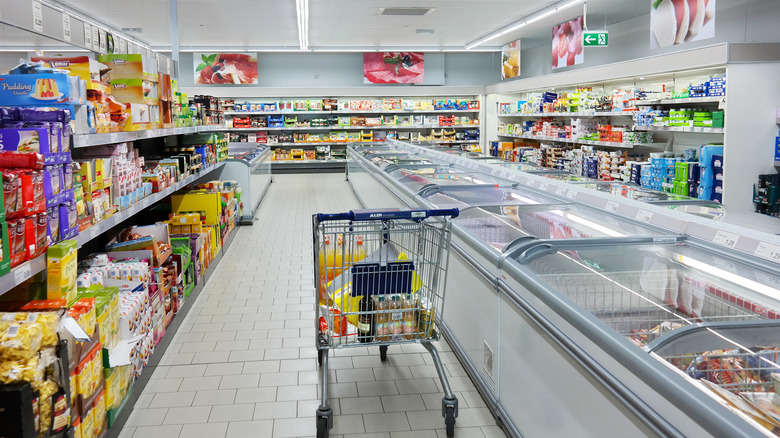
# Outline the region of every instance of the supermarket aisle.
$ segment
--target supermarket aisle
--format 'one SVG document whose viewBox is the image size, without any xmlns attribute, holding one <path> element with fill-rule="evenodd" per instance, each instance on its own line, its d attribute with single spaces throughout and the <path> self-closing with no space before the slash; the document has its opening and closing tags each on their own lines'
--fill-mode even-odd
<svg viewBox="0 0 780 438">
<path fill-rule="evenodd" d="M 299 437 L 315 435 L 315 410 L 319 403 L 319 376 L 313 338 L 313 270 L 311 250 L 311 214 L 317 212 L 337 212 L 359 207 L 342 175 L 277 175 L 252 227 L 243 227 L 183 322 L 128 419 L 121 436 L 139 438 Z M 377 349 L 359 348 L 331 351 L 330 401 L 335 415 L 331 437 L 444 437 L 440 385 L 429 355 L 420 345 L 390 346 L 387 363 L 381 363 Z M 455 435 L 459 438 L 504 436 L 447 344 L 441 340 L 438 345 L 461 406 Z"/>
</svg>

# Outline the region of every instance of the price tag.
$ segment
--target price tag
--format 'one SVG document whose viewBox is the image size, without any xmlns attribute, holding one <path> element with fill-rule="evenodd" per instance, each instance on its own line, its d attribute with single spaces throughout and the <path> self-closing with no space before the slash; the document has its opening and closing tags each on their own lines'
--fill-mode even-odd
<svg viewBox="0 0 780 438">
<path fill-rule="evenodd" d="M 738 270 L 737 269 L 736 265 L 732 262 L 724 259 L 719 258 L 715 257 L 717 258 L 713 258 L 713 261 L 716 266 L 722 269 L 732 272 L 736 272 Z"/>
<path fill-rule="evenodd" d="M 718 230 L 715 235 L 713 242 L 717 244 L 725 246 L 730 248 L 734 248 L 739 238 L 737 234 L 727 232 L 720 230 Z"/>
<path fill-rule="evenodd" d="M 33 27 L 34 31 L 42 33 L 43 31 L 43 15 L 41 3 L 38 1 L 32 1 L 33 23 Z"/>
<path fill-rule="evenodd" d="M 19 284 L 20 283 L 26 280 L 32 276 L 32 272 L 31 268 L 30 263 L 26 263 L 14 270 L 14 277 L 15 283 Z"/>
<path fill-rule="evenodd" d="M 92 48 L 92 29 L 90 25 L 85 22 L 83 23 L 84 31 L 84 45 L 87 49 L 91 50 Z"/>
<path fill-rule="evenodd" d="M 612 212 L 617 212 L 619 205 L 617 202 L 612 201 L 608 201 L 605 206 L 605 210 Z"/>
<path fill-rule="evenodd" d="M 71 25 L 70 17 L 71 18 L 67 13 L 63 13 L 62 17 L 63 23 L 63 37 L 66 42 L 71 42 L 72 40 Z"/>
<path fill-rule="evenodd" d="M 100 47 L 100 45 L 99 36 L 100 32 L 97 26 L 93 26 L 92 29 L 92 39 L 91 37 L 92 45 L 92 50 L 97 51 L 99 51 Z"/>
<path fill-rule="evenodd" d="M 119 41 L 119 53 L 122 54 L 126 54 L 127 52 L 127 44 L 126 40 L 120 38 Z"/>
<path fill-rule="evenodd" d="M 776 262 L 780 262 L 780 247 L 776 245 L 771 244 L 764 242 L 760 242 L 754 254 L 759 257 L 761 257 Z"/>
<path fill-rule="evenodd" d="M 97 227 L 98 226 L 94 226 L 89 229 L 89 236 L 90 240 L 95 239 L 99 234 Z"/>
<path fill-rule="evenodd" d="M 569 189 L 566 194 L 566 197 L 571 199 L 575 199 L 577 195 L 577 192 L 574 190 Z"/>
<path fill-rule="evenodd" d="M 780 277 L 773 275 L 768 275 L 762 272 L 756 271 L 755 274 L 757 280 L 762 283 L 771 285 L 775 287 L 780 287 Z"/>
<path fill-rule="evenodd" d="M 107 53 L 107 32 L 104 30 L 100 30 L 99 37 L 100 37 L 99 42 L 99 48 L 101 53 Z"/>
<path fill-rule="evenodd" d="M 540 189 L 546 191 L 548 189 L 549 183 L 547 182 L 541 182 L 539 186 Z"/>
<path fill-rule="evenodd" d="M 637 211 L 635 218 L 636 219 L 642 222 L 648 223 L 652 220 L 653 214 L 654 213 L 644 210 L 641 209 Z"/>
<path fill-rule="evenodd" d="M 566 188 L 560 187 L 556 189 L 556 195 L 561 196 L 565 196 L 567 191 Z"/>
</svg>

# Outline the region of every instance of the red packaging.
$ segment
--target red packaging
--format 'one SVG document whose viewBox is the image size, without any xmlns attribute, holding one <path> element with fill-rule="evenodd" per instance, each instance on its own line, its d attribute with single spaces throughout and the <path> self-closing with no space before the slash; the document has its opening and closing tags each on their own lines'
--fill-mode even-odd
<svg viewBox="0 0 780 438">
<path fill-rule="evenodd" d="M 3 172 L 5 183 L 7 174 L 9 179 L 15 176 L 19 180 L 17 188 L 16 203 L 16 207 L 22 207 L 11 211 L 6 210 L 6 217 L 12 219 L 31 215 L 45 211 L 46 203 L 44 196 L 43 185 L 43 173 L 26 169 L 9 169 Z"/>
<path fill-rule="evenodd" d="M 43 169 L 44 163 L 44 158 L 42 154 L 31 152 L 0 151 L 0 168 L 22 168 L 39 170 Z"/>
<path fill-rule="evenodd" d="M 42 248 L 48 247 L 48 214 L 44 212 L 39 214 L 35 216 L 35 238 L 36 252 Z"/>
<path fill-rule="evenodd" d="M 6 214 L 9 218 L 11 214 L 23 209 L 22 208 L 21 200 L 19 197 L 20 180 L 16 174 L 12 172 L 6 171 L 3 174 L 3 191 Z"/>
</svg>

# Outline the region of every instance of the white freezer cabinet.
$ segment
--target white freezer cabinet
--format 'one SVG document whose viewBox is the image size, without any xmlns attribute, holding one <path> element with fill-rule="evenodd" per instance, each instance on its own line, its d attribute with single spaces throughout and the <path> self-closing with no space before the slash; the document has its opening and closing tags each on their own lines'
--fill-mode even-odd
<svg viewBox="0 0 780 438">
<path fill-rule="evenodd" d="M 242 189 L 242 201 L 244 205 L 244 213 L 241 219 L 241 224 L 251 225 L 256 209 L 267 191 L 272 180 L 270 157 L 272 151 L 266 146 L 235 146 L 231 145 L 228 151 L 229 155 L 219 176 L 220 179 L 237 181 Z"/>
<path fill-rule="evenodd" d="M 770 430 L 779 419 L 771 414 L 772 372 L 779 372 L 780 340 L 780 280 L 774 265 L 724 252 L 646 224 L 483 173 L 413 148 L 381 149 L 353 148 L 348 155 L 348 178 L 364 207 L 418 206 L 462 209 L 454 224 L 444 306 L 436 322 L 505 429 L 513 436 L 773 436 Z"/>
</svg>

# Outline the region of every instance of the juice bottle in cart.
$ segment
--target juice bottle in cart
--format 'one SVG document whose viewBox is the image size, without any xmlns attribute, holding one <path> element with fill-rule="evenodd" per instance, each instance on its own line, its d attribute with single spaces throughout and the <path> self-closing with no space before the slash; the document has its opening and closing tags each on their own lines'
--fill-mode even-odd
<svg viewBox="0 0 780 438">
<path fill-rule="evenodd" d="M 403 338 L 403 308 L 401 297 L 400 295 L 392 295 L 390 303 L 390 308 L 391 312 L 389 313 L 390 339 L 396 341 Z"/>
<path fill-rule="evenodd" d="M 362 260 L 367 256 L 366 251 L 364 243 L 363 235 L 358 235 L 355 240 L 355 244 L 350 258 L 351 264 L 353 264 Z"/>
<path fill-rule="evenodd" d="M 411 294 L 407 294 L 404 298 L 403 307 L 403 338 L 408 340 L 414 338 L 417 331 L 417 319 L 415 310 L 417 307 L 415 296 Z"/>
<path fill-rule="evenodd" d="M 336 241 L 336 245 L 334 249 L 334 259 L 332 265 L 331 264 L 333 277 L 329 279 L 331 280 L 340 275 L 344 266 L 344 262 L 349 260 L 348 254 L 346 252 L 346 247 L 344 244 L 344 237 L 342 234 L 338 234 Z"/>
<path fill-rule="evenodd" d="M 372 298 L 375 300 L 374 306 L 375 312 L 374 320 L 376 341 L 381 342 L 387 340 L 387 333 L 388 326 L 387 322 L 388 314 L 387 312 L 388 308 L 387 302 L 384 295 L 376 295 Z"/>
<path fill-rule="evenodd" d="M 330 237 L 326 234 L 323 239 L 323 244 L 320 249 L 318 265 L 319 263 L 319 284 L 320 300 L 321 302 L 327 300 L 326 284 L 333 278 L 329 278 L 329 271 L 328 267 L 333 259 L 333 249 L 330 245 Z"/>
<path fill-rule="evenodd" d="M 375 309 L 373 296 L 363 296 L 360 300 L 359 307 L 359 311 L 357 319 L 357 329 L 358 333 L 357 338 L 359 342 L 372 342 L 374 334 L 374 311 Z"/>
<path fill-rule="evenodd" d="M 427 339 L 432 337 L 433 333 L 434 311 L 431 301 L 426 298 L 428 297 L 423 297 L 420 299 L 419 322 L 419 338 Z"/>
</svg>

